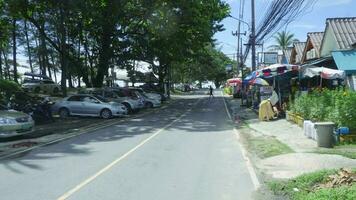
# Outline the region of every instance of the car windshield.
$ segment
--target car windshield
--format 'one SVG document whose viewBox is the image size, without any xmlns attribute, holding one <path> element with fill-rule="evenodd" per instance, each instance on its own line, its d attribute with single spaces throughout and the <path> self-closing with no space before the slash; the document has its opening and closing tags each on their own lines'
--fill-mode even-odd
<svg viewBox="0 0 356 200">
<path fill-rule="evenodd" d="M 40 81 L 41 80 L 33 79 L 24 79 L 24 83 L 39 83 Z"/>
<path fill-rule="evenodd" d="M 140 92 L 141 95 L 145 98 L 149 98 L 144 92 Z"/>
<path fill-rule="evenodd" d="M 99 95 L 94 95 L 96 98 L 102 102 L 105 102 L 106 103 L 110 101 L 105 98 Z"/>
</svg>

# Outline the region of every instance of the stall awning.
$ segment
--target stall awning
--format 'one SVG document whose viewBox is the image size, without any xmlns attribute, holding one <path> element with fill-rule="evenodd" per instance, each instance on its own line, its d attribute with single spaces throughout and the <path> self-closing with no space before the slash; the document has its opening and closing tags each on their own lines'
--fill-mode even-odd
<svg viewBox="0 0 356 200">
<path fill-rule="evenodd" d="M 306 68 L 312 66 L 325 66 L 325 62 L 331 61 L 333 59 L 330 55 L 330 57 L 325 57 L 313 60 L 307 62 L 302 64 L 301 66 L 302 68 Z"/>
<path fill-rule="evenodd" d="M 343 70 L 347 73 L 345 74 L 355 74 L 356 72 L 356 50 L 348 50 L 346 51 L 336 51 L 332 52 L 332 55 L 336 64 L 338 68 L 338 69 Z"/>
<path fill-rule="evenodd" d="M 303 72 L 303 77 L 311 77 L 320 76 L 325 79 L 344 79 L 345 77 L 345 72 L 341 70 L 336 70 L 323 67 L 316 67 L 314 68 L 306 68 Z"/>
</svg>

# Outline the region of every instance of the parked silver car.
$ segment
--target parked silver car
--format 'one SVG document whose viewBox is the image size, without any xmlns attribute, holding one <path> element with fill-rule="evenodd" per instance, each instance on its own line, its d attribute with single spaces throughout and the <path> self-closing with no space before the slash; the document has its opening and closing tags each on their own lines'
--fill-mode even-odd
<svg viewBox="0 0 356 200">
<path fill-rule="evenodd" d="M 151 92 L 147 92 L 145 91 L 141 88 L 129 88 L 132 90 L 138 91 L 140 93 L 146 96 L 151 99 L 155 99 L 161 102 L 162 100 L 162 98 L 160 94 L 155 93 Z"/>
<path fill-rule="evenodd" d="M 133 91 L 138 95 L 139 95 L 141 99 L 143 99 L 145 106 L 145 107 L 150 108 L 154 108 L 159 107 L 161 106 L 161 102 L 160 98 L 155 98 L 147 96 L 147 92 L 146 94 L 142 89 L 138 88 L 129 88 L 129 90 Z"/>
<path fill-rule="evenodd" d="M 122 116 L 128 114 L 128 110 L 123 104 L 115 102 L 111 102 L 104 98 L 100 96 L 94 95 L 79 94 L 77 95 L 73 95 L 69 97 L 65 98 L 61 101 L 56 103 L 52 106 L 52 111 L 59 114 L 61 118 L 65 118 L 71 115 L 82 116 L 98 116 L 103 118 L 108 119 L 114 116 Z"/>
<path fill-rule="evenodd" d="M 143 102 L 141 102 L 136 96 L 136 98 L 132 96 L 127 95 L 119 88 L 88 88 L 84 90 L 79 92 L 81 94 L 87 94 L 98 95 L 103 97 L 111 101 L 123 104 L 127 109 L 129 113 L 131 113 L 138 110 L 143 107 Z"/>
<path fill-rule="evenodd" d="M 18 111 L 6 109 L 8 108 L 0 104 L 0 137 L 9 137 L 31 133 L 34 126 L 34 122 L 32 118 L 28 115 L 24 113 Z"/>
</svg>

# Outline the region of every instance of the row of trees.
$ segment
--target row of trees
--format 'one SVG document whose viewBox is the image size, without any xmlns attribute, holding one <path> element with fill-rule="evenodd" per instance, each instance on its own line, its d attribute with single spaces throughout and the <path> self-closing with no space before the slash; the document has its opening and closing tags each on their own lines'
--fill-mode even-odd
<svg viewBox="0 0 356 200">
<path fill-rule="evenodd" d="M 171 71 L 185 73 L 191 69 L 195 70 L 193 63 L 203 64 L 207 58 L 219 54 L 213 47 L 213 35 L 218 31 L 222 30 L 221 20 L 229 14 L 229 6 L 221 0 L 202 1 L 166 0 L 26 0 L 0 0 L 0 78 L 12 79 L 18 83 L 17 56 L 19 54 L 27 56 L 30 72 L 39 71 L 41 74 L 56 78 L 56 73 L 61 73 L 61 84 L 65 95 L 67 81 L 70 87 L 74 79 L 81 80 L 88 86 L 101 87 L 111 67 L 125 68 L 130 71 L 134 69 L 136 61 L 143 61 L 149 63 L 153 71 L 159 78 L 159 82 L 162 86 Z"/>
</svg>

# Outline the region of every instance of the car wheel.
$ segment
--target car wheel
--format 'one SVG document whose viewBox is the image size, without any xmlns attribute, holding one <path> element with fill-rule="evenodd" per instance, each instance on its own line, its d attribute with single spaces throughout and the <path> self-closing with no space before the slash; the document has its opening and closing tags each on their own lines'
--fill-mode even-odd
<svg viewBox="0 0 356 200">
<path fill-rule="evenodd" d="M 59 116 L 63 119 L 67 118 L 68 116 L 69 118 L 69 110 L 66 108 L 61 108 L 59 111 Z"/>
<path fill-rule="evenodd" d="M 129 114 L 130 114 L 134 111 L 133 110 L 129 104 L 127 103 L 122 103 L 127 109 Z"/>
<path fill-rule="evenodd" d="M 153 104 L 151 102 L 147 102 L 146 106 L 149 108 L 153 108 Z"/>
<path fill-rule="evenodd" d="M 37 86 L 34 90 L 35 93 L 39 93 L 40 92 L 40 88 L 38 87 Z"/>
<path fill-rule="evenodd" d="M 100 116 L 104 119 L 108 119 L 112 117 L 112 112 L 108 109 L 103 109 L 101 112 Z"/>
<path fill-rule="evenodd" d="M 53 94 L 58 94 L 59 90 L 57 87 L 53 89 Z"/>
</svg>

